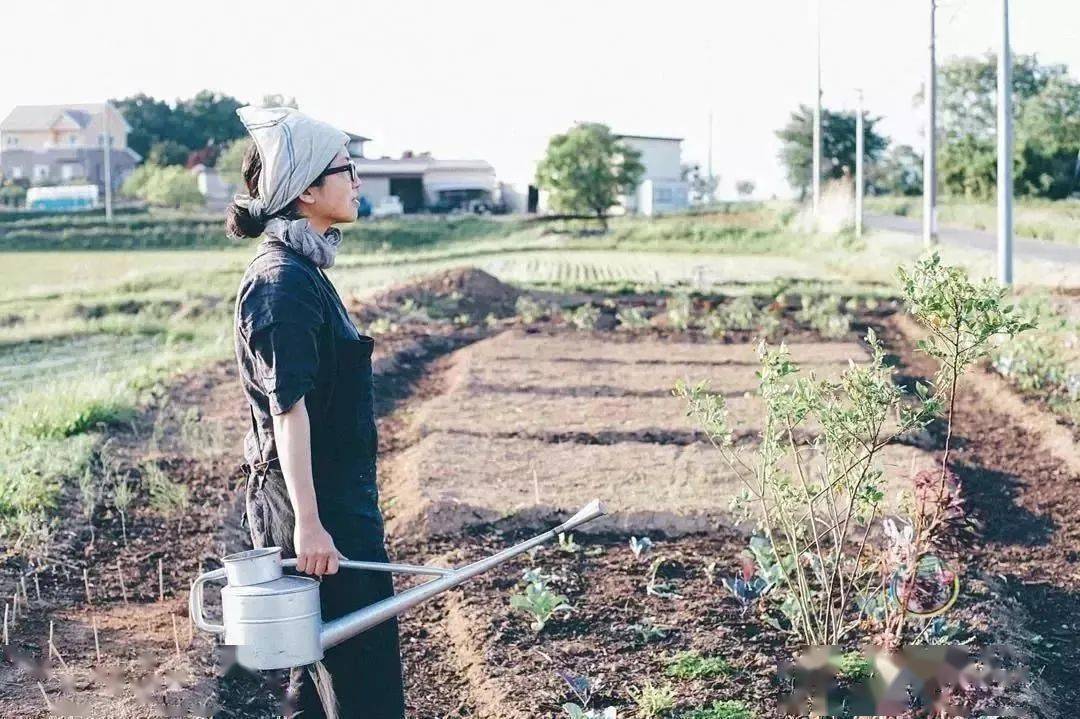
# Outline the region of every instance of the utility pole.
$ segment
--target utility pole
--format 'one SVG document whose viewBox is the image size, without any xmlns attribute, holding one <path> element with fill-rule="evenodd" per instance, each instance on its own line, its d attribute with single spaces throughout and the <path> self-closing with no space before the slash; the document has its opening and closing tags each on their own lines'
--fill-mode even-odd
<svg viewBox="0 0 1080 719">
<path fill-rule="evenodd" d="M 861 238 L 863 231 L 864 169 L 864 106 L 863 90 L 858 89 L 858 103 L 856 121 L 856 160 L 855 183 L 855 232 L 856 238 Z"/>
<path fill-rule="evenodd" d="M 715 201 L 716 194 L 714 185 L 713 164 L 713 114 L 711 109 L 708 116 L 709 125 L 708 130 L 708 157 L 707 161 L 708 167 L 708 181 L 709 195 L 707 199 L 709 204 Z"/>
<path fill-rule="evenodd" d="M 813 214 L 815 219 L 819 217 L 821 194 L 822 134 L 822 113 L 821 100 L 822 96 L 821 81 L 821 0 L 816 0 L 816 86 L 813 124 L 812 177 L 813 199 Z"/>
<path fill-rule="evenodd" d="M 107 102 L 103 117 L 104 130 L 102 139 L 103 145 L 104 200 L 105 204 L 105 218 L 107 223 L 111 223 L 112 219 L 112 184 L 111 161 L 111 136 L 109 130 L 109 107 Z"/>
<path fill-rule="evenodd" d="M 1013 281 L 1013 128 L 1012 101 L 1012 63 L 1009 28 L 1009 0 L 1000 0 L 1001 12 L 1001 45 L 998 57 L 997 91 L 998 97 L 997 135 L 998 255 L 998 277 L 1001 285 L 1011 285 Z"/>
<path fill-rule="evenodd" d="M 923 239 L 926 246 L 934 245 L 938 242 L 937 219 L 937 197 L 936 154 L 937 144 L 936 129 L 937 73 L 936 60 L 936 20 L 937 0 L 930 0 L 929 37 L 929 59 L 925 87 L 926 128 L 925 135 L 923 193 Z"/>
</svg>

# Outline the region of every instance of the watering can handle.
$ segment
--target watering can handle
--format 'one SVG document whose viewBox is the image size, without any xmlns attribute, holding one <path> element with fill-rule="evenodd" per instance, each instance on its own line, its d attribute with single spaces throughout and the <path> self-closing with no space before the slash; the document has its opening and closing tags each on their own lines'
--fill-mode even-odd
<svg viewBox="0 0 1080 719">
<path fill-rule="evenodd" d="M 351 569 L 386 572 L 402 574 L 442 576 L 452 573 L 452 570 L 437 567 L 421 566 L 402 564 L 341 559 L 339 563 L 339 569 Z M 280 561 L 283 568 L 295 567 L 297 563 L 297 558 L 287 558 Z"/>
<path fill-rule="evenodd" d="M 204 573 L 194 580 L 189 597 L 189 613 L 196 626 L 202 631 L 213 634 L 224 634 L 226 628 L 220 624 L 212 624 L 207 622 L 203 614 L 203 585 L 208 582 L 222 580 L 227 576 L 223 568 Z"/>
</svg>

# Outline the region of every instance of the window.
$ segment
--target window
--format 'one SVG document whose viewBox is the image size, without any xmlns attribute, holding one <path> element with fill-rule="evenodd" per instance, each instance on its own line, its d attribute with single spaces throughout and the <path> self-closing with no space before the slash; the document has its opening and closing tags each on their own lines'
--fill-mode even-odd
<svg viewBox="0 0 1080 719">
<path fill-rule="evenodd" d="M 34 180 L 41 180 L 48 179 L 50 173 L 48 164 L 39 164 L 34 166 L 33 175 Z"/>
<path fill-rule="evenodd" d="M 71 135 L 70 135 L 68 139 L 69 141 L 69 145 L 76 145 L 77 141 L 77 135 L 73 134 Z"/>
<path fill-rule="evenodd" d="M 8 135 L 7 140 L 7 144 L 10 146 L 16 146 L 18 143 L 18 138 L 12 135 Z"/>
<path fill-rule="evenodd" d="M 654 196 L 654 201 L 658 203 L 671 203 L 673 199 L 673 194 L 671 188 L 665 187 L 661 187 L 655 189 Z"/>
<path fill-rule="evenodd" d="M 78 163 L 66 163 L 61 166 L 61 175 L 63 180 L 67 181 L 77 177 L 85 177 L 85 172 L 83 166 Z"/>
<path fill-rule="evenodd" d="M 22 179 L 23 175 L 23 171 L 21 166 L 14 166 L 11 171 L 11 175 L 13 179 Z"/>
</svg>

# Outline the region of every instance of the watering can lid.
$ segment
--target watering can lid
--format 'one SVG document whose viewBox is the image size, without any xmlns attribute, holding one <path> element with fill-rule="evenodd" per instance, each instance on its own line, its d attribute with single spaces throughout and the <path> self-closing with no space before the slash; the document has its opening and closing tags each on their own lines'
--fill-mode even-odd
<svg viewBox="0 0 1080 719">
<path fill-rule="evenodd" d="M 229 585 L 223 590 L 235 595 L 250 596 L 258 596 L 279 595 L 312 590 L 318 587 L 318 581 L 313 578 L 293 575 L 284 575 L 279 578 L 268 582 L 250 585 Z"/>
</svg>

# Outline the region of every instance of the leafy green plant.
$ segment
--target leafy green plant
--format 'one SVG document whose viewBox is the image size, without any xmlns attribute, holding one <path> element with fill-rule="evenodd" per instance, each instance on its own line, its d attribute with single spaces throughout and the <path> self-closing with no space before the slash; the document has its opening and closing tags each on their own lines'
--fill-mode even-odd
<svg viewBox="0 0 1080 719">
<path fill-rule="evenodd" d="M 613 706 L 602 709 L 589 709 L 588 706 L 594 694 L 601 685 L 600 680 L 591 680 L 587 676 L 575 674 L 566 670 L 556 672 L 568 686 L 579 703 L 572 702 L 564 703 L 561 707 L 571 719 L 617 719 L 617 711 Z"/>
<path fill-rule="evenodd" d="M 673 330 L 684 331 L 688 329 L 692 326 L 694 321 L 693 302 L 689 295 L 682 294 L 668 299 L 667 306 L 667 316 L 669 325 Z"/>
<path fill-rule="evenodd" d="M 712 678 L 730 674 L 734 671 L 730 663 L 722 657 L 716 656 L 703 656 L 699 651 L 685 651 L 677 654 L 669 660 L 665 669 L 665 675 L 682 679 L 691 679 Z"/>
<path fill-rule="evenodd" d="M 558 544 L 560 551 L 573 554 L 581 550 L 581 546 L 575 542 L 573 533 L 564 533 L 560 532 L 557 536 Z"/>
<path fill-rule="evenodd" d="M 618 309 L 616 316 L 620 326 L 626 329 L 631 330 L 641 329 L 649 326 L 649 320 L 638 307 L 631 306 Z"/>
<path fill-rule="evenodd" d="M 572 610 L 565 596 L 556 594 L 549 589 L 546 581 L 539 573 L 528 577 L 523 593 L 510 597 L 510 608 L 520 611 L 532 619 L 530 626 L 539 633 L 557 613 L 565 613 Z"/>
<path fill-rule="evenodd" d="M 710 707 L 695 709 L 684 715 L 683 719 L 755 719 L 756 715 L 745 702 L 735 700 L 717 700 Z"/>
<path fill-rule="evenodd" d="M 600 309 L 591 304 L 584 304 L 574 310 L 567 315 L 567 320 L 571 326 L 579 330 L 590 330 L 594 329 L 600 313 Z"/>
<path fill-rule="evenodd" d="M 648 679 L 642 687 L 631 687 L 627 692 L 636 706 L 637 716 L 643 719 L 655 719 L 662 716 L 676 706 L 677 693 L 671 684 L 666 684 L 662 686 L 655 686 Z"/>
<path fill-rule="evenodd" d="M 669 628 L 655 623 L 651 618 L 645 617 L 641 622 L 628 625 L 627 630 L 633 634 L 637 642 L 643 644 L 653 641 L 661 640 L 667 637 Z"/>
<path fill-rule="evenodd" d="M 852 651 L 841 655 L 836 661 L 839 676 L 844 679 L 854 682 L 864 681 L 872 675 L 873 669 L 871 662 L 858 651 Z"/>
<path fill-rule="evenodd" d="M 676 592 L 674 584 L 660 577 L 659 571 L 663 564 L 667 559 L 662 556 L 658 556 L 650 564 L 646 586 L 646 595 L 655 596 L 662 598 L 678 598 L 682 596 Z"/>
<path fill-rule="evenodd" d="M 808 325 L 824 337 L 832 339 L 839 339 L 845 337 L 849 333 L 851 325 L 851 316 L 844 309 L 839 297 L 833 296 L 816 298 L 809 295 L 803 295 L 801 299 L 802 309 L 795 314 L 795 320 Z"/>
<path fill-rule="evenodd" d="M 547 315 L 547 309 L 534 299 L 525 295 L 520 295 L 515 302 L 515 311 L 521 321 L 527 324 L 533 324 Z"/>
<path fill-rule="evenodd" d="M 747 295 L 735 298 L 707 315 L 704 322 L 704 330 L 710 337 L 720 337 L 730 330 L 750 331 L 758 326 L 763 315 L 757 307 L 753 297 Z"/>
</svg>

